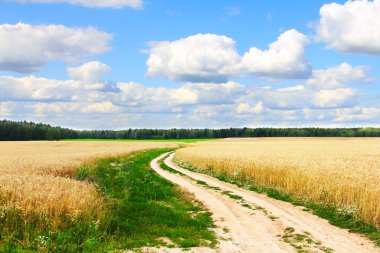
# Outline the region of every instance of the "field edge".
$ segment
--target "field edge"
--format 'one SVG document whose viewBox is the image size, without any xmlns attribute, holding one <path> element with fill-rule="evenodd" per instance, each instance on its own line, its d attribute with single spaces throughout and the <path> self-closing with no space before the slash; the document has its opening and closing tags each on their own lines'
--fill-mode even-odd
<svg viewBox="0 0 380 253">
<path fill-rule="evenodd" d="M 0 230 L 0 252 L 107 252 L 111 250 L 124 250 L 139 248 L 147 246 L 152 247 L 162 246 L 187 248 L 201 246 L 213 247 L 216 243 L 216 237 L 212 229 L 214 225 L 210 213 L 189 193 L 182 190 L 177 186 L 162 178 L 148 166 L 150 161 L 164 153 L 175 149 L 171 148 L 140 151 L 121 156 L 101 158 L 92 163 L 81 166 L 77 171 L 76 179 L 94 184 L 106 201 L 107 212 L 103 220 L 91 220 L 87 222 L 81 218 L 68 220 L 65 226 L 53 231 L 49 228 L 42 230 L 34 231 L 33 220 L 28 227 L 18 227 L 27 231 L 21 238 L 17 230 L 12 231 Z M 4 216 L 0 218 L 0 225 L 4 220 L 8 217 Z"/>
<path fill-rule="evenodd" d="M 331 206 L 311 202 L 295 198 L 295 197 L 289 194 L 284 194 L 275 188 L 260 186 L 251 181 L 249 183 L 240 181 L 224 174 L 219 175 L 212 172 L 212 169 L 205 169 L 196 167 L 185 161 L 174 159 L 174 161 L 177 165 L 190 171 L 205 174 L 216 178 L 224 182 L 233 184 L 241 188 L 255 192 L 260 194 L 264 194 L 271 198 L 290 203 L 296 206 L 300 206 L 304 207 L 303 211 L 310 212 L 317 216 L 326 220 L 331 224 L 337 227 L 350 230 L 349 232 L 362 234 L 373 242 L 378 247 L 380 247 L 380 229 L 354 218 L 353 216 L 347 215 L 340 212 L 338 207 L 330 205 Z"/>
</svg>

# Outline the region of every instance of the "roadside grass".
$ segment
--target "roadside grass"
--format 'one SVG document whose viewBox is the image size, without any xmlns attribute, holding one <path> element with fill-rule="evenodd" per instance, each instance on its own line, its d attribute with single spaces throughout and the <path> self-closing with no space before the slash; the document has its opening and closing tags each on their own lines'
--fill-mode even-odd
<svg viewBox="0 0 380 253">
<path fill-rule="evenodd" d="M 149 162 L 162 153 L 170 151 L 172 149 L 157 149 L 134 153 L 132 155 L 100 159 L 92 166 L 84 166 L 78 169 L 77 180 L 84 180 L 94 183 L 106 201 L 106 211 L 102 217 L 96 217 L 89 214 L 65 214 L 64 222 L 57 227 L 41 215 L 36 215 L 33 219 L 23 220 L 24 215 L 17 207 L 1 208 L 0 213 L 0 252 L 107 252 L 112 250 L 140 248 L 144 246 L 153 247 L 161 246 L 186 248 L 200 246 L 212 247 L 216 245 L 216 234 L 210 229 L 214 227 L 211 215 L 192 195 L 183 191 L 177 186 L 162 178 L 149 167 Z"/>
<path fill-rule="evenodd" d="M 64 139 L 60 141 L 72 141 L 91 142 L 172 142 L 191 143 L 200 142 L 204 141 L 217 140 L 217 138 L 204 138 L 200 139 L 140 139 L 142 140 L 138 139 Z"/>
<path fill-rule="evenodd" d="M 183 191 L 177 186 L 157 175 L 149 166 L 150 161 L 167 150 L 152 150 L 138 153 L 123 160 L 103 160 L 103 163 L 99 163 L 95 173 L 98 180 L 99 187 L 110 204 L 109 210 L 111 210 L 108 219 L 110 231 L 122 239 L 121 248 L 132 248 L 146 246 L 159 246 L 165 244 L 161 238 L 165 237 L 172 241 L 175 245 L 181 247 L 212 246 L 216 244 L 215 234 L 209 229 L 213 227 L 211 216 L 193 196 Z"/>
<path fill-rule="evenodd" d="M 321 203 L 313 203 L 305 199 L 300 199 L 288 194 L 284 194 L 276 189 L 255 184 L 253 181 L 238 177 L 231 177 L 221 171 L 220 173 L 216 173 L 212 168 L 198 168 L 186 162 L 178 161 L 174 161 L 184 168 L 195 172 L 207 174 L 225 182 L 237 185 L 238 187 L 257 192 L 258 193 L 265 194 L 269 197 L 279 200 L 292 203 L 293 205 L 305 207 L 304 211 L 308 211 L 324 219 L 328 220 L 330 224 L 342 228 L 347 229 L 351 232 L 356 233 L 361 233 L 374 242 L 376 246 L 380 247 L 380 230 L 375 227 L 357 219 L 349 210 L 343 210 L 340 208 L 332 205 L 328 205 Z"/>
<path fill-rule="evenodd" d="M 159 164 L 161 168 L 172 173 L 176 174 L 189 178 L 189 177 L 181 172 L 174 169 L 170 167 L 165 164 L 164 160 L 167 159 L 170 154 L 168 154 L 159 160 Z"/>
</svg>

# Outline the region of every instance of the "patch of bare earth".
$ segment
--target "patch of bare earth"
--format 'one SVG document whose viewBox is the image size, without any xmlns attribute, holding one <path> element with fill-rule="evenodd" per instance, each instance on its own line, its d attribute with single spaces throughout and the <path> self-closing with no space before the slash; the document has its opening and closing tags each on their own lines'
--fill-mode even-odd
<svg viewBox="0 0 380 253">
<path fill-rule="evenodd" d="M 279 201 L 257 193 L 245 190 L 203 174 L 196 173 L 183 169 L 172 162 L 174 153 L 165 160 L 166 165 L 186 175 L 174 174 L 160 168 L 158 162 L 164 155 L 153 160 L 150 165 L 159 175 L 192 193 L 213 213 L 213 218 L 217 227 L 216 232 L 218 236 L 218 244 L 215 249 L 205 248 L 182 249 L 176 248 L 143 248 L 133 252 L 219 252 L 223 253 L 232 252 L 318 252 L 364 253 L 380 252 L 380 249 L 375 247 L 371 241 L 356 234 L 350 233 L 346 230 L 332 226 L 328 222 L 289 203 Z M 199 185 L 199 181 L 204 182 Z"/>
</svg>

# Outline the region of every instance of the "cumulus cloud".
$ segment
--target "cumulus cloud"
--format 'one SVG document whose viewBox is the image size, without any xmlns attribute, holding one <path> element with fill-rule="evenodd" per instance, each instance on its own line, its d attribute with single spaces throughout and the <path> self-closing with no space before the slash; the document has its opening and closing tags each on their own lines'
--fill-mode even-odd
<svg viewBox="0 0 380 253">
<path fill-rule="evenodd" d="M 242 61 L 244 66 L 247 70 L 249 72 L 264 76 L 284 78 L 303 78 L 308 77 L 311 73 L 311 67 L 305 57 L 305 47 L 308 40 L 306 36 L 293 29 L 291 29 L 281 34 L 277 40 L 270 45 L 268 50 L 263 51 L 254 47 L 249 50 L 243 57 Z"/>
<path fill-rule="evenodd" d="M 379 109 L 373 104 L 371 108 L 363 104 L 362 93 L 346 84 L 359 79 L 364 80 L 368 77 L 359 71 L 357 75 L 354 66 L 347 67 L 352 71 L 340 71 L 340 65 L 329 69 L 319 70 L 319 74 L 324 73 L 329 76 L 328 80 L 338 80 L 339 85 L 309 85 L 316 76 L 314 75 L 303 83 L 291 86 L 283 84 L 281 88 L 276 87 L 243 85 L 235 82 L 215 83 L 185 83 L 177 87 L 151 87 L 133 82 L 113 82 L 97 80 L 90 83 L 88 78 L 80 78 L 69 80 L 57 80 L 32 76 L 24 77 L 0 76 L 0 116 L 18 120 L 31 120 L 82 128 L 116 128 L 139 127 L 207 127 L 274 126 L 328 125 L 333 124 L 341 125 L 358 122 L 363 124 L 367 122 L 380 123 L 378 115 Z"/>
<path fill-rule="evenodd" d="M 287 88 L 279 89 L 263 89 L 258 92 L 252 94 L 256 100 L 263 101 L 264 106 L 271 109 L 278 110 L 290 110 L 302 108 L 306 106 L 310 106 L 310 100 L 309 102 L 310 95 L 310 91 L 302 89 L 294 89 L 291 87 Z"/>
<path fill-rule="evenodd" d="M 276 89 L 279 91 L 287 92 L 296 91 L 301 91 L 305 89 L 305 86 L 303 85 L 296 85 L 298 86 L 293 86 L 282 88 Z"/>
<path fill-rule="evenodd" d="M 171 80 L 197 82 L 207 81 L 212 82 L 218 81 L 223 82 L 227 80 L 230 76 L 238 74 L 238 65 L 240 61 L 240 57 L 237 53 L 235 47 L 235 41 L 228 37 L 212 34 L 196 34 L 189 37 L 171 42 L 152 42 L 147 63 L 148 68 L 147 73 L 150 76 L 163 76 Z"/>
<path fill-rule="evenodd" d="M 342 88 L 322 90 L 318 90 L 305 88 L 302 89 L 291 87 L 283 89 L 276 89 L 262 90 L 259 92 L 251 93 L 252 98 L 255 100 L 259 100 L 263 101 L 263 106 L 270 109 L 277 110 L 291 110 L 307 108 L 346 108 L 355 106 L 358 102 L 356 98 L 359 94 L 356 89 L 348 88 Z"/>
<path fill-rule="evenodd" d="M 250 98 L 256 101 L 262 101 L 265 108 L 276 110 L 296 110 L 304 108 L 310 108 L 314 109 L 323 108 L 348 108 L 358 105 L 358 98 L 360 94 L 357 89 L 347 87 L 348 84 L 367 83 L 370 79 L 367 74 L 367 67 L 363 66 L 353 66 L 347 63 L 343 63 L 339 65 L 326 69 L 314 70 L 312 76 L 302 84 L 282 88 L 262 87 L 254 92 L 250 92 Z"/>
<path fill-rule="evenodd" d="M 353 107 L 355 108 L 350 108 L 342 109 L 338 110 L 334 122 L 353 122 L 351 123 L 366 122 L 375 123 L 379 124 L 380 112 L 380 108 L 372 107 Z"/>
<path fill-rule="evenodd" d="M 252 106 L 250 104 L 246 103 L 240 103 L 237 107 L 236 112 L 239 114 L 258 114 L 263 112 L 264 110 L 263 102 L 258 102 L 256 105 Z"/>
<path fill-rule="evenodd" d="M 0 101 L 41 101 L 50 102 L 59 101 L 66 102 L 75 101 L 77 102 L 86 100 L 87 101 L 93 101 L 103 99 L 106 95 L 104 92 L 107 82 L 101 83 L 91 83 L 91 84 L 76 80 L 58 80 L 31 76 L 29 77 L 23 77 L 19 78 L 10 76 L 1 76 L 0 79 Z"/>
<path fill-rule="evenodd" d="M 93 55 L 104 53 L 110 49 L 108 42 L 112 39 L 112 35 L 98 30 L 92 27 L 84 28 L 71 28 L 60 25 L 32 25 L 21 23 L 14 24 L 7 24 L 0 25 L 0 70 L 8 70 L 18 72 L 34 72 L 51 60 L 69 62 L 77 62 L 82 61 Z"/>
<path fill-rule="evenodd" d="M 134 107 L 152 105 L 157 108 L 167 108 L 171 106 L 180 106 L 206 104 L 232 104 L 240 96 L 245 92 L 242 85 L 233 82 L 229 82 L 220 84 L 212 83 L 191 83 L 185 84 L 177 88 L 166 88 L 162 87 L 154 88 L 146 87 L 141 84 L 131 82 L 129 83 L 119 83 L 118 86 L 121 91 L 117 99 L 118 102 L 122 104 L 127 104 Z"/>
<path fill-rule="evenodd" d="M 311 78 L 307 80 L 306 85 L 309 87 L 327 89 L 334 89 L 342 87 L 345 84 L 353 82 L 365 82 L 370 81 L 367 74 L 368 67 L 362 66 L 353 67 L 353 66 L 347 63 L 342 63 L 342 64 L 327 69 L 321 70 L 314 70 Z"/>
<path fill-rule="evenodd" d="M 7 102 L 0 102 L 0 116 L 3 117 L 10 116 L 11 114 L 11 112 L 9 110 L 9 104 L 11 103 Z"/>
<path fill-rule="evenodd" d="M 90 118 L 100 114 L 103 116 L 108 114 L 109 115 L 113 115 L 119 112 L 120 108 L 109 101 L 102 102 L 59 102 L 45 103 L 39 102 L 35 103 L 27 104 L 29 108 L 22 109 L 25 111 L 29 109 L 31 113 L 39 117 L 45 117 L 49 118 L 54 117 L 61 117 L 70 118 L 72 114 L 81 117 L 88 115 Z"/>
<path fill-rule="evenodd" d="M 177 88 L 155 87 L 147 87 L 142 84 L 132 82 L 126 83 L 111 83 L 111 88 L 109 82 L 99 81 L 90 83 L 85 80 L 58 80 L 31 76 L 29 77 L 24 77 L 0 76 L 0 101 L 41 102 L 51 103 L 56 102 L 83 102 L 100 103 L 105 101 L 109 101 L 116 105 L 130 109 L 133 108 L 140 108 L 144 109 L 147 106 L 165 111 L 172 106 L 180 106 L 204 104 L 231 104 L 243 94 L 245 94 L 244 86 L 233 82 L 221 83 L 192 83 L 184 84 Z"/>
<path fill-rule="evenodd" d="M 129 7 L 133 8 L 138 9 L 142 8 L 143 4 L 143 0 L 8 0 L 10 1 L 22 3 L 67 3 L 75 5 L 81 5 L 86 7 L 97 8 L 120 8 Z"/>
<path fill-rule="evenodd" d="M 353 53 L 362 53 L 380 55 L 380 0 L 369 1 L 365 0 L 359 1 L 348 1 L 344 4 L 333 3 L 324 5 L 320 10 L 320 20 L 317 29 L 317 35 L 318 39 L 327 43 L 328 47 L 344 52 Z"/>
<path fill-rule="evenodd" d="M 236 99 L 240 96 L 245 93 L 244 86 L 234 82 L 228 82 L 220 84 L 210 83 L 189 83 L 182 86 L 178 89 L 173 90 L 170 93 L 171 98 L 178 103 L 197 104 L 195 103 L 210 104 L 231 104 Z"/>
<path fill-rule="evenodd" d="M 94 126 L 95 122 L 104 128 L 105 126 L 120 128 L 122 120 L 117 125 L 116 118 L 128 120 L 128 126 L 137 127 L 170 127 L 179 126 L 184 127 L 185 121 L 188 121 L 193 112 L 200 107 L 216 108 L 222 105 L 232 106 L 240 95 L 244 93 L 243 86 L 232 82 L 220 84 L 202 83 L 185 84 L 177 88 L 151 87 L 136 83 L 116 83 L 116 90 L 112 92 L 104 91 L 103 82 L 91 83 L 86 83 L 80 80 L 52 80 L 43 78 L 31 77 L 18 78 L 14 77 L 0 77 L 0 90 L 10 85 L 12 88 L 6 93 L 0 95 L 0 101 L 13 104 L 10 111 L 8 107 L 1 108 L 1 115 L 7 114 L 10 118 L 40 120 L 47 122 L 54 120 L 55 124 L 61 123 L 62 118 L 66 119 L 65 125 L 75 123 L 80 128 L 84 119 L 88 120 L 85 126 Z M 103 123 L 96 121 L 100 113 Z M 153 117 L 160 123 L 149 122 Z M 135 119 L 132 123 L 129 119 Z M 163 117 L 168 120 L 162 121 Z"/>
<path fill-rule="evenodd" d="M 329 90 L 321 90 L 312 95 L 312 100 L 315 106 L 319 107 L 336 108 L 346 107 L 350 107 L 356 104 L 356 102 L 354 99 L 358 94 L 358 93 L 355 89 L 347 88 L 337 88 L 339 89 Z"/>
<path fill-rule="evenodd" d="M 113 113 L 119 111 L 119 108 L 109 101 L 105 101 L 103 102 L 91 103 L 82 108 L 81 111 L 85 113 Z"/>
<path fill-rule="evenodd" d="M 147 71 L 148 76 L 162 76 L 172 80 L 190 82 L 225 82 L 231 77 L 241 76 L 247 74 L 255 74 L 261 76 L 280 78 L 303 78 L 308 77 L 311 73 L 311 67 L 305 58 L 304 52 L 307 42 L 306 36 L 292 29 L 279 36 L 278 40 L 270 45 L 268 50 L 262 51 L 253 47 L 242 58 L 237 52 L 235 46 L 236 42 L 229 37 L 212 34 L 198 34 L 174 41 L 155 42 L 150 44 L 149 57 L 146 63 L 148 68 Z"/>
<path fill-rule="evenodd" d="M 78 67 L 71 67 L 67 68 L 67 73 L 71 78 L 84 81 L 88 83 L 95 82 L 97 82 L 101 80 L 102 76 L 110 72 L 111 68 L 107 65 L 103 63 L 96 61 L 91 61 L 93 62 L 88 62 Z"/>
</svg>

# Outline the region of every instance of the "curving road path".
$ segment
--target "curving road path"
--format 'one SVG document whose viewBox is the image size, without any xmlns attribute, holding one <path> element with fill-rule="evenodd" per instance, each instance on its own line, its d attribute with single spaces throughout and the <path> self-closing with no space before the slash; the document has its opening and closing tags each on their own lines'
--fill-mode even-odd
<svg viewBox="0 0 380 253">
<path fill-rule="evenodd" d="M 350 233 L 346 230 L 331 225 L 326 221 L 308 212 L 304 211 L 302 207 L 293 206 L 292 204 L 272 199 L 264 195 L 249 191 L 206 175 L 189 171 L 180 167 L 173 162 L 174 153 L 165 159 L 165 164 L 182 174 L 176 174 L 160 168 L 158 161 L 168 154 L 162 155 L 153 160 L 150 165 L 159 175 L 192 193 L 213 213 L 219 243 L 216 249 L 204 248 L 195 248 L 185 252 L 218 252 L 222 253 L 237 252 L 247 252 L 251 253 L 258 252 L 328 252 L 351 253 L 363 253 L 380 252 L 371 241 L 357 234 Z M 149 252 L 182 252 L 181 249 L 149 249 Z"/>
</svg>

